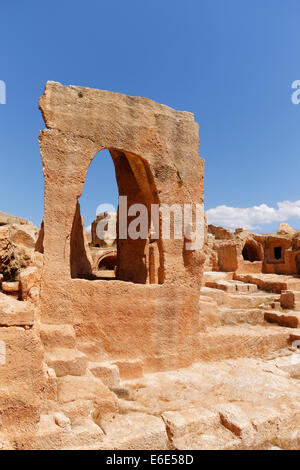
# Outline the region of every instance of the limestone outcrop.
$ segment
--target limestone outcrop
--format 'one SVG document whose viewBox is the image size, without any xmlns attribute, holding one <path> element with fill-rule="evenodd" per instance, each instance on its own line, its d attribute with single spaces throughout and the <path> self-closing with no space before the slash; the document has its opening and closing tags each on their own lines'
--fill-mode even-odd
<svg viewBox="0 0 300 470">
<path fill-rule="evenodd" d="M 7 215 L 1 218 L 2 222 L 0 229 L 0 273 L 4 276 L 4 280 L 15 280 L 19 279 L 20 270 L 32 265 L 35 263 L 34 255 L 36 243 L 39 231 L 38 229 L 24 219 L 20 219 Z M 16 223 L 17 220 L 20 223 Z"/>
</svg>

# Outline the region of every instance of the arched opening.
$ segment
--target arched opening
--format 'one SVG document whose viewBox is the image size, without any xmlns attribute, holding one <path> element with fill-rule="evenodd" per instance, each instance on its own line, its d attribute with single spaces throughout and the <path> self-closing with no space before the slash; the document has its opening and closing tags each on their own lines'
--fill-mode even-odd
<svg viewBox="0 0 300 470">
<path fill-rule="evenodd" d="M 94 158 L 88 172 L 81 200 L 84 213 L 90 214 L 86 218 L 90 233 L 85 233 L 83 220 L 81 216 L 78 202 L 71 235 L 71 278 L 102 279 L 99 266 L 93 269 L 94 264 L 93 260 L 100 254 L 95 252 L 104 247 L 115 246 L 117 252 L 114 270 L 116 280 L 128 281 L 138 283 L 162 283 L 164 275 L 161 239 L 151 240 L 151 204 L 158 204 L 158 196 L 149 165 L 143 158 L 134 154 L 113 149 L 100 151 Z M 111 187 L 107 185 L 107 181 L 112 179 L 112 168 L 114 168 L 114 176 L 113 180 L 117 185 L 119 195 L 118 204 L 114 218 L 116 239 L 112 241 L 112 237 L 107 237 L 99 240 L 99 232 L 95 229 L 104 218 L 113 218 L 112 212 L 100 214 L 92 219 L 93 212 L 97 206 L 104 201 L 114 203 L 117 198 L 112 197 Z M 146 209 L 148 222 L 145 236 L 134 238 L 128 236 L 128 229 L 132 221 L 136 220 L 139 214 L 138 209 L 134 216 L 128 214 L 128 209 L 137 204 L 143 205 Z M 105 151 L 105 157 L 111 156 L 112 167 L 106 164 L 106 168 L 99 170 L 99 161 Z M 105 179 L 107 193 L 99 184 Z M 126 235 L 120 233 L 119 228 L 125 226 Z M 89 200 L 88 206 L 84 207 L 92 193 L 93 203 Z M 89 180 L 91 171 L 93 175 L 91 184 Z M 86 185 L 88 189 L 86 196 L 85 192 Z"/>
<path fill-rule="evenodd" d="M 100 256 L 100 257 L 95 260 L 94 267 L 98 279 L 107 280 L 112 280 L 116 278 L 117 256 L 117 252 L 118 251 L 114 250 L 112 251 L 108 251 L 103 254 L 103 252 Z"/>
<path fill-rule="evenodd" d="M 114 271 L 117 264 L 117 256 L 116 254 L 113 254 L 105 256 L 99 261 L 98 266 L 98 270 L 100 271 L 104 270 L 109 271 Z"/>
<path fill-rule="evenodd" d="M 243 260 L 253 262 L 257 261 L 261 261 L 262 259 L 261 251 L 256 243 L 252 241 L 247 241 L 244 246 L 242 252 Z"/>
</svg>

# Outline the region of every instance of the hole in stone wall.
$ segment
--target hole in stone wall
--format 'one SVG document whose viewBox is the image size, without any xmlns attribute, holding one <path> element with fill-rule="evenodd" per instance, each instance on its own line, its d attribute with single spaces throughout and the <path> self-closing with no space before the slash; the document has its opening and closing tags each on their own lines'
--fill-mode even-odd
<svg viewBox="0 0 300 470">
<path fill-rule="evenodd" d="M 110 259 L 109 263 L 114 264 L 113 269 L 104 269 L 110 272 L 109 279 L 113 279 L 143 284 L 148 283 L 162 283 L 164 274 L 161 240 L 150 241 L 151 215 L 151 204 L 158 203 L 158 197 L 149 166 L 145 160 L 138 156 L 127 152 L 113 149 L 109 150 L 103 150 L 96 155 L 91 164 L 87 174 L 82 196 L 80 200 L 87 228 L 84 229 L 84 224 L 80 212 L 80 206 L 78 202 L 74 219 L 71 237 L 71 278 L 103 279 L 104 265 L 99 266 L 98 259 L 113 248 L 117 251 L 114 261 Z M 138 238 L 133 240 L 129 237 L 121 240 L 118 236 L 118 224 L 120 215 L 118 205 L 118 192 L 120 196 L 126 196 L 128 208 L 135 204 L 142 204 L 148 209 L 148 238 L 144 239 Z M 96 215 L 95 209 L 104 202 L 113 204 L 117 212 L 105 211 Z M 127 220 L 127 227 L 139 214 L 133 217 L 125 213 Z M 103 228 L 99 232 L 99 222 Z M 115 229 L 112 235 L 112 226 Z M 110 223 L 104 223 L 107 219 Z M 99 233 L 103 234 L 99 239 Z"/>
<path fill-rule="evenodd" d="M 104 279 L 107 280 L 115 279 L 116 275 L 117 261 L 117 251 L 112 251 L 114 252 L 110 252 L 106 255 L 101 256 L 99 260 L 97 260 L 96 266 L 98 278 Z"/>
<path fill-rule="evenodd" d="M 255 261 L 261 261 L 261 255 L 260 251 L 258 247 L 255 243 L 251 241 L 247 241 L 245 244 L 243 249 L 242 252 L 243 259 L 246 261 L 254 262 Z"/>
</svg>

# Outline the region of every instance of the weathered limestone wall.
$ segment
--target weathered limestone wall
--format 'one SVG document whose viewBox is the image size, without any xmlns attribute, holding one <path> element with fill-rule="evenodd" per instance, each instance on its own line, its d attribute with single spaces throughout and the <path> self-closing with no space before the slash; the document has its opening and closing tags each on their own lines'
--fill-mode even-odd
<svg viewBox="0 0 300 470">
<path fill-rule="evenodd" d="M 267 273 L 283 274 L 300 275 L 300 269 L 299 261 L 300 255 L 300 240 L 299 235 L 296 234 L 293 236 L 275 235 L 265 236 L 265 254 L 263 270 Z M 275 256 L 275 249 L 280 250 L 281 254 L 280 258 Z"/>
<path fill-rule="evenodd" d="M 72 256 L 71 237 L 78 199 L 81 195 L 88 168 L 95 154 L 105 148 L 110 150 L 115 166 L 120 195 L 128 195 L 128 204 L 141 202 L 149 207 L 151 203 L 203 203 L 203 162 L 198 155 L 199 140 L 198 127 L 191 113 L 179 112 L 145 98 L 131 97 L 115 93 L 70 86 L 66 87 L 54 82 L 48 82 L 40 106 L 47 128 L 39 134 L 45 181 L 44 248 L 44 264 L 41 287 L 41 305 L 42 323 L 66 323 L 76 325 L 78 341 L 91 338 L 113 357 L 140 357 L 151 368 L 177 366 L 192 362 L 195 353 L 199 311 L 198 302 L 204 256 L 201 250 L 186 252 L 184 240 L 157 240 L 157 257 L 149 263 L 150 253 L 150 240 L 118 240 L 118 260 L 117 281 L 71 279 Z M 152 278 L 156 283 L 150 284 Z"/>
<path fill-rule="evenodd" d="M 33 315 L 30 321 L 28 317 L 21 321 L 19 314 L 14 321 L 16 326 L 4 327 L 1 323 L 0 332 L 0 344 L 3 345 L 3 356 L 0 360 L 0 379 L 1 387 L 0 400 L 1 422 L 0 439 L 4 448 L 10 448 L 10 443 L 6 442 L 11 434 L 15 437 L 20 433 L 25 434 L 32 434 L 36 432 L 47 388 L 46 377 L 44 373 L 43 362 L 43 352 L 41 343 L 36 330 L 30 329 L 33 323 Z M 1 304 L 4 302 L 1 296 Z M 28 329 L 24 329 L 25 324 Z"/>
<path fill-rule="evenodd" d="M 282 233 L 282 229 L 275 234 L 255 234 L 243 229 L 238 229 L 234 231 L 220 227 L 210 225 L 208 228 L 208 234 L 207 243 L 205 248 L 206 254 L 205 270 L 245 273 L 261 273 L 295 275 L 300 275 L 300 234 L 296 231 L 292 231 L 288 233 Z"/>
</svg>

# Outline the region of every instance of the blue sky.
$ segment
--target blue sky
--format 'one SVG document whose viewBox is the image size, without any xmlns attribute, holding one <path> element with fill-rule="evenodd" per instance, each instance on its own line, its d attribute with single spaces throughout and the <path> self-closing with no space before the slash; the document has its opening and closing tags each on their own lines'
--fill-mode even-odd
<svg viewBox="0 0 300 470">
<path fill-rule="evenodd" d="M 300 228 L 299 185 L 300 161 L 300 106 L 291 103 L 292 82 L 300 78 L 300 27 L 300 0 L 100 0 L 43 2 L 36 0 L 21 1 L 1 2 L 1 18 L 0 39 L 1 55 L 0 80 L 5 81 L 7 89 L 6 105 L 0 104 L 0 147 L 1 165 L 0 210 L 28 218 L 38 225 L 43 217 L 43 181 L 37 133 L 45 127 L 37 105 L 47 80 L 108 90 L 151 98 L 180 110 L 192 111 L 200 125 L 200 156 L 205 159 L 205 200 L 207 211 L 221 205 L 236 208 L 250 208 L 247 213 L 232 210 L 228 220 L 228 209 L 210 212 L 212 220 L 239 226 L 246 220 L 260 231 L 273 231 L 284 217 L 294 226 Z M 86 225 L 93 219 L 98 205 L 103 202 L 116 204 L 117 193 L 112 163 L 107 154 L 101 152 L 90 167 L 81 202 Z M 292 204 L 286 212 L 278 208 L 277 203 L 289 200 Z M 250 209 L 263 205 L 261 209 Z M 273 223 L 262 224 L 266 220 Z"/>
</svg>

